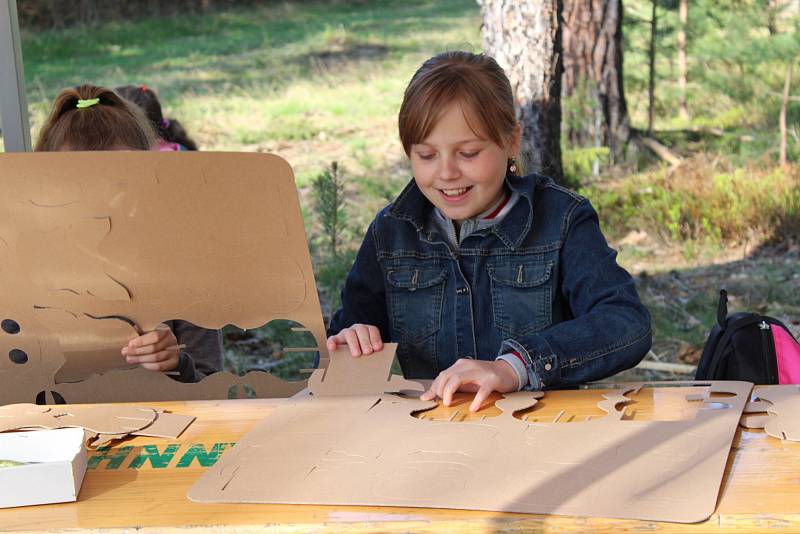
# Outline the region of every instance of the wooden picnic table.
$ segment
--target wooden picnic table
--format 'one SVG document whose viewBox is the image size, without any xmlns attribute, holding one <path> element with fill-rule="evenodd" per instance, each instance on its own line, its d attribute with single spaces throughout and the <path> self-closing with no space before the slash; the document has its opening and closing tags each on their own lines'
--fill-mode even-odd
<svg viewBox="0 0 800 534">
<path fill-rule="evenodd" d="M 715 514 L 704 523 L 689 525 L 647 521 L 418 508 L 343 506 L 207 504 L 190 502 L 185 495 L 190 487 L 223 453 L 279 404 L 280 400 L 238 400 L 143 403 L 139 404 L 198 417 L 178 440 L 138 437 L 115 443 L 106 450 L 91 451 L 88 470 L 77 502 L 0 510 L 0 530 L 40 532 L 79 530 L 110 532 L 130 531 L 167 533 L 187 530 L 217 532 L 427 532 L 580 531 L 616 532 L 622 530 L 713 532 L 767 530 L 800 531 L 800 443 L 778 440 L 759 430 L 738 430 L 732 446 Z M 675 419 L 692 417 L 700 403 L 685 402 L 686 388 L 644 388 L 626 409 L 631 419 Z M 543 421 L 605 415 L 596 405 L 601 390 L 549 391 L 531 416 Z M 469 395 L 462 395 L 457 405 L 424 413 L 424 417 L 456 421 L 500 413 L 493 405 L 484 409 L 476 416 L 468 413 Z"/>
</svg>

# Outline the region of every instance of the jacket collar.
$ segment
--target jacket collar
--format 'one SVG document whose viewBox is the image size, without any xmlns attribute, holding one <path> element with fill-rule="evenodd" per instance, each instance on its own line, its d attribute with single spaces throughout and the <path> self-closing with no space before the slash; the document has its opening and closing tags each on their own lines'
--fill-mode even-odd
<svg viewBox="0 0 800 534">
<path fill-rule="evenodd" d="M 533 198 L 536 185 L 540 182 L 548 179 L 535 174 L 523 177 L 507 174 L 505 181 L 509 189 L 520 194 L 524 200 L 518 201 L 505 218 L 498 224 L 492 227 L 491 231 L 509 248 L 514 249 L 520 245 L 530 230 L 533 218 Z M 425 227 L 425 222 L 433 209 L 433 205 L 424 195 L 412 179 L 396 199 L 388 211 L 388 215 L 402 221 L 406 221 L 413 225 L 418 232 L 422 232 Z"/>
</svg>

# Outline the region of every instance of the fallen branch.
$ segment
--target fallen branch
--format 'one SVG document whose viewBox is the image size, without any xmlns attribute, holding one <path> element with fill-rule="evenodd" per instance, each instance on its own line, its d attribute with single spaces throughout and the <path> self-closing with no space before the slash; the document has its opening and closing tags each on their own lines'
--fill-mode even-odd
<svg viewBox="0 0 800 534">
<path fill-rule="evenodd" d="M 663 371 L 672 372 L 676 374 L 689 375 L 694 375 L 697 369 L 697 367 L 693 365 L 677 363 L 661 362 L 647 360 L 643 360 L 635 367 L 638 369 L 642 369 L 656 371 Z"/>
<path fill-rule="evenodd" d="M 680 165 L 683 161 L 681 157 L 674 153 L 668 148 L 654 139 L 647 137 L 636 135 L 633 139 L 635 143 L 648 149 L 657 156 L 671 165 L 675 166 Z"/>
<path fill-rule="evenodd" d="M 735 138 L 743 142 L 752 142 L 755 138 L 751 135 L 741 135 L 737 133 L 727 132 L 721 128 L 715 127 L 705 127 L 693 126 L 680 129 L 666 129 L 654 130 L 653 134 L 655 138 L 661 135 L 683 135 L 697 140 L 702 136 L 712 136 L 720 138 L 727 137 Z"/>
</svg>

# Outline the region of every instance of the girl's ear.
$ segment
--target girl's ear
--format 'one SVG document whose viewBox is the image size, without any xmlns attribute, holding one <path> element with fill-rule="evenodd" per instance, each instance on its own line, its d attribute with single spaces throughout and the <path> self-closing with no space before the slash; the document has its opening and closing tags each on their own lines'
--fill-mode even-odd
<svg viewBox="0 0 800 534">
<path fill-rule="evenodd" d="M 510 141 L 508 145 L 508 157 L 519 157 L 519 153 L 521 141 L 521 127 L 519 123 L 517 123 L 511 135 Z"/>
</svg>

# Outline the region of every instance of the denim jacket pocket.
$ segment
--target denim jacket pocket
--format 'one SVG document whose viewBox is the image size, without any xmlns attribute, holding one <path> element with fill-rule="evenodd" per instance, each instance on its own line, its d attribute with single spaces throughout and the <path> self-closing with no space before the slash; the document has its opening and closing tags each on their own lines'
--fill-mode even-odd
<svg viewBox="0 0 800 534">
<path fill-rule="evenodd" d="M 487 267 L 491 283 L 492 306 L 495 326 L 511 336 L 522 336 L 542 329 L 550 325 L 552 321 L 552 285 L 551 280 L 554 262 L 522 260 Z"/>
<path fill-rule="evenodd" d="M 418 343 L 438 331 L 441 327 L 441 316 L 443 304 L 443 298 L 447 269 L 433 268 L 400 267 L 388 270 L 387 275 L 389 294 L 391 306 L 391 320 L 393 327 L 401 337 L 400 341 Z"/>
</svg>

